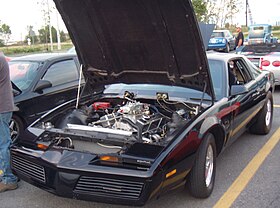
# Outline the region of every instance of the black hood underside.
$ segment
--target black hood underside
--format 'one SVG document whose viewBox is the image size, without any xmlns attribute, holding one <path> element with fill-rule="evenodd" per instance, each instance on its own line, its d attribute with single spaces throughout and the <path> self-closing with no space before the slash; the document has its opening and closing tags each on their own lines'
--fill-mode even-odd
<svg viewBox="0 0 280 208">
<path fill-rule="evenodd" d="M 85 0 L 81 1 L 77 0 L 54 0 L 59 11 L 67 27 L 77 51 L 80 61 L 85 67 L 84 73 L 93 87 L 98 87 L 106 84 L 115 83 L 148 83 L 183 86 L 202 91 L 206 88 L 206 93 L 212 96 L 212 87 L 210 83 L 209 71 L 205 52 L 199 29 L 191 3 L 187 0 Z"/>
</svg>

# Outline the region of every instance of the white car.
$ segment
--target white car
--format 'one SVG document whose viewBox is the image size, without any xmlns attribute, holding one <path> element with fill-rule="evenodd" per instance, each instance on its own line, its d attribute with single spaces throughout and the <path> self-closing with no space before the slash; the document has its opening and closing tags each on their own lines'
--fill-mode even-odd
<svg viewBox="0 0 280 208">
<path fill-rule="evenodd" d="M 274 73 L 275 79 L 275 85 L 280 85 L 280 52 L 273 52 L 269 54 L 264 56 L 261 56 L 259 61 L 259 65 L 260 69 L 264 70 L 268 70 Z"/>
</svg>

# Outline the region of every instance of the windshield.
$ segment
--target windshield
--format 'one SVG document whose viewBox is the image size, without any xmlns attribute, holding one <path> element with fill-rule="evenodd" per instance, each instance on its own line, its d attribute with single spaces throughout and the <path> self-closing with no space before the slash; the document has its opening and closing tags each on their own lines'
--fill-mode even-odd
<svg viewBox="0 0 280 208">
<path fill-rule="evenodd" d="M 125 91 L 133 92 L 137 98 L 145 97 L 146 98 L 156 98 L 157 92 L 164 92 L 168 93 L 170 100 L 174 100 L 187 101 L 191 99 L 196 99 L 198 100 L 202 98 L 203 92 L 196 90 L 188 88 L 175 86 L 160 85 L 154 84 L 113 84 L 105 86 L 104 94 L 109 95 L 115 96 L 116 95 L 123 96 Z M 216 98 L 218 100 L 226 96 L 225 72 L 224 66 L 222 61 L 214 60 L 208 60 L 210 69 L 210 72 Z M 207 94 L 205 94 L 204 97 L 205 100 L 211 100 L 211 97 Z"/>
<path fill-rule="evenodd" d="M 224 37 L 224 33 L 222 32 L 213 32 L 211 36 L 211 38 Z"/>
<path fill-rule="evenodd" d="M 174 101 L 178 100 L 183 101 L 187 101 L 191 99 L 201 99 L 203 94 L 204 93 L 200 91 L 187 88 L 175 86 L 170 86 L 154 84 L 111 84 L 113 85 L 108 85 L 105 87 L 104 94 L 111 95 L 109 94 L 116 95 L 123 95 L 125 91 L 128 91 L 134 93 L 135 97 L 140 98 L 142 97 L 154 99 L 156 96 L 158 92 L 163 92 L 168 93 L 169 99 Z M 209 95 L 205 94 L 203 99 L 211 100 L 211 98 Z"/>
<path fill-rule="evenodd" d="M 9 61 L 10 75 L 11 81 L 22 91 L 26 90 L 30 86 L 37 74 L 40 63 L 39 62 L 21 61 L 11 61 L 10 63 Z"/>
<path fill-rule="evenodd" d="M 264 31 L 260 30 L 253 30 L 255 31 L 250 31 L 249 34 L 249 38 L 264 38 L 265 34 Z"/>
</svg>

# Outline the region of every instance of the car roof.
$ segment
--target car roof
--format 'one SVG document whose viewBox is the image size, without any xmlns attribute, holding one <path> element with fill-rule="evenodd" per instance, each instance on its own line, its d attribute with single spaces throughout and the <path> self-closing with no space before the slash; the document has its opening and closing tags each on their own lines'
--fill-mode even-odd
<svg viewBox="0 0 280 208">
<path fill-rule="evenodd" d="M 243 57 L 245 56 L 243 55 L 232 53 L 221 53 L 212 51 L 208 51 L 207 53 L 207 57 L 208 59 L 217 60 L 224 61 L 226 62 L 231 59 Z"/>
<path fill-rule="evenodd" d="M 227 30 L 213 30 L 213 32 L 225 32 L 229 30 Z"/>
<path fill-rule="evenodd" d="M 76 54 L 66 53 L 43 53 L 39 54 L 35 54 L 29 55 L 18 57 L 12 59 L 11 62 L 16 61 L 34 61 L 43 62 L 47 60 L 50 60 L 62 58 L 71 58 L 76 56 Z"/>
</svg>

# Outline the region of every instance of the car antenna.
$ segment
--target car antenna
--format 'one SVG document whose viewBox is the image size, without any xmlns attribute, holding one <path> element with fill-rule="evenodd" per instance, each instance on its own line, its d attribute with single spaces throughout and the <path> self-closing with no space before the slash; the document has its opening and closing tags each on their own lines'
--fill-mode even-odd
<svg viewBox="0 0 280 208">
<path fill-rule="evenodd" d="M 82 71 L 83 66 L 81 63 L 80 67 L 79 76 L 79 80 L 78 89 L 76 103 L 76 110 L 78 108 L 79 102 L 80 93 L 81 85 Z"/>
</svg>

